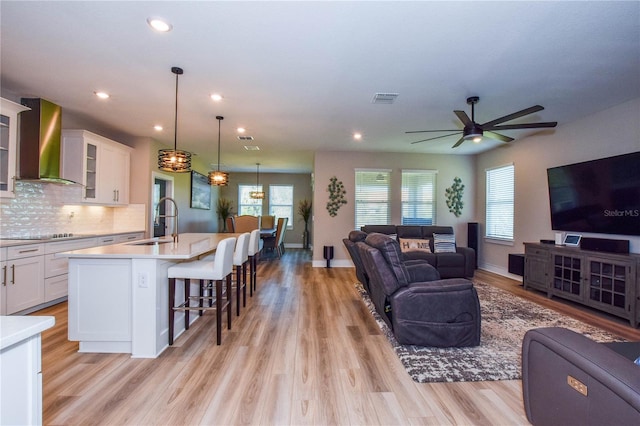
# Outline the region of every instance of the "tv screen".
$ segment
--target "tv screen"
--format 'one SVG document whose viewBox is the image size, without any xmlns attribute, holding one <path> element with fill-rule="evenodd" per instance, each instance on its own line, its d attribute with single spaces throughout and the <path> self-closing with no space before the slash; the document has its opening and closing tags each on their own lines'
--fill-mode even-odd
<svg viewBox="0 0 640 426">
<path fill-rule="evenodd" d="M 627 235 L 640 235 L 640 152 L 628 154 L 547 169 L 552 227 L 553 230 Z"/>
</svg>

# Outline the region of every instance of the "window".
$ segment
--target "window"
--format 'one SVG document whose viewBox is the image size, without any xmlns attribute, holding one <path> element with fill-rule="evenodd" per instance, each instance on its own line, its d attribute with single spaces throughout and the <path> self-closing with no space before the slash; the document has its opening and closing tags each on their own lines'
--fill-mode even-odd
<svg viewBox="0 0 640 426">
<path fill-rule="evenodd" d="M 243 215 L 262 216 L 262 199 L 254 199 L 250 197 L 250 192 L 258 190 L 258 191 L 262 191 L 262 185 L 244 185 L 240 184 L 238 188 L 238 215 Z"/>
<path fill-rule="evenodd" d="M 356 229 L 360 229 L 361 225 L 386 224 L 390 223 L 389 205 L 390 170 L 356 170 L 355 175 L 355 223 Z"/>
<path fill-rule="evenodd" d="M 269 214 L 279 218 L 288 217 L 287 225 L 287 229 L 293 229 L 293 193 L 294 187 L 291 185 L 269 185 Z"/>
<path fill-rule="evenodd" d="M 430 170 L 402 170 L 402 225 L 431 225 L 435 223 L 436 206 L 435 201 L 436 177 L 437 172 Z"/>
<path fill-rule="evenodd" d="M 500 240 L 513 241 L 514 235 L 514 164 L 508 165 L 486 170 L 486 237 Z"/>
</svg>

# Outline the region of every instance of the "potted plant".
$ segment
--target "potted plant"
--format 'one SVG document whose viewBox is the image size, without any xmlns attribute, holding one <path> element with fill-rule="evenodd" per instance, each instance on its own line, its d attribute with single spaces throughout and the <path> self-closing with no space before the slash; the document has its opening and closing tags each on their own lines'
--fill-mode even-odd
<svg viewBox="0 0 640 426">
<path fill-rule="evenodd" d="M 308 224 L 311 217 L 312 209 L 312 204 L 309 200 L 305 199 L 299 202 L 298 213 L 305 223 L 305 227 L 303 235 L 303 249 L 309 249 L 309 237 Z"/>
<path fill-rule="evenodd" d="M 233 208 L 231 200 L 222 197 L 218 199 L 216 211 L 219 219 L 222 220 L 223 226 L 223 232 L 227 232 L 227 218 L 231 217 Z"/>
</svg>

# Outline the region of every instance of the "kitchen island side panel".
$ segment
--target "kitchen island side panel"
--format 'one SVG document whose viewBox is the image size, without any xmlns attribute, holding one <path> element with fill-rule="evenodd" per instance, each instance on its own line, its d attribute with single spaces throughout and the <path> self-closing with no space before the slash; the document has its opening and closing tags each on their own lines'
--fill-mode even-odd
<svg viewBox="0 0 640 426">
<path fill-rule="evenodd" d="M 69 340 L 85 342 L 99 342 L 107 347 L 110 342 L 123 342 L 114 346 L 122 347 L 122 343 L 126 343 L 130 346 L 132 335 L 131 325 L 132 307 L 131 259 L 87 259 L 78 258 L 69 260 L 69 292 L 68 301 L 69 323 Z"/>
</svg>

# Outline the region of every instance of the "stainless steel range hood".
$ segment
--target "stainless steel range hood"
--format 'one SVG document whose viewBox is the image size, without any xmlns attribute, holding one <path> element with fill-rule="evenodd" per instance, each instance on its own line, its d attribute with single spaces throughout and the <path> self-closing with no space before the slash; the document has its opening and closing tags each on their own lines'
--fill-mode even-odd
<svg viewBox="0 0 640 426">
<path fill-rule="evenodd" d="M 75 182 L 61 178 L 61 107 L 41 98 L 21 98 L 21 104 L 32 109 L 21 113 L 20 122 L 19 165 L 18 179 L 24 181 L 34 181 L 63 184 L 77 184 Z"/>
</svg>

